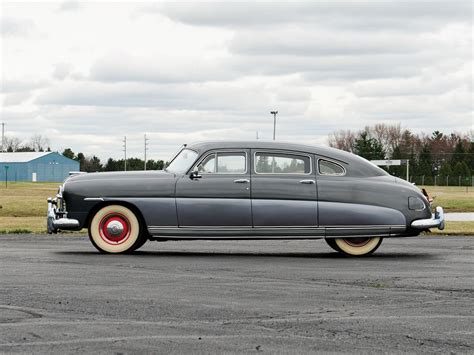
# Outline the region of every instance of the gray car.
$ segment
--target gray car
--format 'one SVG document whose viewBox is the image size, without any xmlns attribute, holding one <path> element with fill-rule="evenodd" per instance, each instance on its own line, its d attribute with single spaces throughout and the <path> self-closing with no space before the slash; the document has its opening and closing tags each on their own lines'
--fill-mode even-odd
<svg viewBox="0 0 474 355">
<path fill-rule="evenodd" d="M 88 228 L 91 243 L 101 252 L 114 253 L 131 252 L 141 247 L 147 240 L 300 239 L 324 239 L 336 251 L 349 255 L 366 255 L 375 251 L 385 237 L 410 237 L 434 227 L 444 229 L 443 209 L 438 206 L 433 215 L 428 196 L 415 186 L 403 180 L 394 177 L 359 156 L 332 148 L 273 142 L 252 141 L 248 142 L 202 142 L 183 146 L 163 171 L 148 171 L 93 173 L 72 175 L 60 186 L 56 199 L 48 199 L 48 233 L 55 233 L 59 230 L 77 230 Z"/>
</svg>

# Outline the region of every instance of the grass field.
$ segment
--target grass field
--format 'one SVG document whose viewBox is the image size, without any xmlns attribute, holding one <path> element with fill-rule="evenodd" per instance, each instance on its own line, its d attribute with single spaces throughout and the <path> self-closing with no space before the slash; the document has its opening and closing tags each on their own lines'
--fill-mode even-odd
<svg viewBox="0 0 474 355">
<path fill-rule="evenodd" d="M 20 233 L 25 232 L 46 233 L 46 222 L 47 198 L 56 195 L 59 183 L 9 183 L 7 188 L 0 186 L 0 233 Z M 446 212 L 474 212 L 474 187 L 442 187 L 426 186 L 427 191 L 435 198 L 433 206 L 441 205 Z M 447 222 L 445 231 L 433 230 L 433 234 L 474 234 L 474 222 Z"/>
</svg>

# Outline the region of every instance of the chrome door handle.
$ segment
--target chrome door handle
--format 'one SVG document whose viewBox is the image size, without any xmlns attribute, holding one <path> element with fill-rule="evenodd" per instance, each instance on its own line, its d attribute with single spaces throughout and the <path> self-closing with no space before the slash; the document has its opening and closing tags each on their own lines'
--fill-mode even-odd
<svg viewBox="0 0 474 355">
<path fill-rule="evenodd" d="M 233 181 L 235 182 L 233 183 L 248 183 L 251 181 L 247 179 L 237 179 Z"/>
<path fill-rule="evenodd" d="M 315 184 L 315 181 L 310 179 L 306 180 L 300 180 L 299 182 L 303 184 Z"/>
</svg>

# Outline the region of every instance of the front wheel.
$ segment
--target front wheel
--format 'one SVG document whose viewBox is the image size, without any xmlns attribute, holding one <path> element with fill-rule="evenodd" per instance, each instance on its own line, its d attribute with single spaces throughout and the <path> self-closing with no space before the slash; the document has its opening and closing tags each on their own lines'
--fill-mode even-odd
<svg viewBox="0 0 474 355">
<path fill-rule="evenodd" d="M 382 242 L 383 238 L 379 237 L 356 237 L 352 238 L 339 238 L 331 240 L 332 241 L 327 240 L 328 244 L 335 250 L 346 255 L 353 256 L 361 256 L 368 255 L 374 252 L 378 249 Z"/>
<path fill-rule="evenodd" d="M 136 215 L 129 209 L 120 205 L 109 205 L 100 209 L 93 217 L 89 226 L 89 236 L 92 243 L 99 251 L 107 253 L 123 253 L 133 251 L 142 241 L 143 236 L 141 232 L 140 223 Z"/>
</svg>

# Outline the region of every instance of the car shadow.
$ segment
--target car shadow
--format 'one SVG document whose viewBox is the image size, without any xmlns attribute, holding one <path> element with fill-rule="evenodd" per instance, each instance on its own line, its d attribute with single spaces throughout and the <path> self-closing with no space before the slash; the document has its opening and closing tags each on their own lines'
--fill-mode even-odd
<svg viewBox="0 0 474 355">
<path fill-rule="evenodd" d="M 96 251 L 56 251 L 55 254 L 66 255 L 77 255 L 86 256 L 84 255 L 103 257 L 180 257 L 203 258 L 215 258 L 219 257 L 238 258 L 247 258 L 251 257 L 262 258 L 300 258 L 323 259 L 349 259 L 368 260 L 372 259 L 383 260 L 408 260 L 413 259 L 422 260 L 435 259 L 437 255 L 422 253 L 400 253 L 402 252 L 391 253 L 383 252 L 361 257 L 356 257 L 346 256 L 336 252 L 291 252 L 234 252 L 190 251 L 137 251 L 130 253 L 116 255 L 100 253 Z"/>
</svg>

